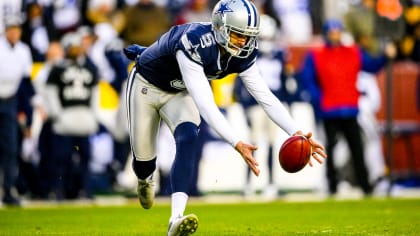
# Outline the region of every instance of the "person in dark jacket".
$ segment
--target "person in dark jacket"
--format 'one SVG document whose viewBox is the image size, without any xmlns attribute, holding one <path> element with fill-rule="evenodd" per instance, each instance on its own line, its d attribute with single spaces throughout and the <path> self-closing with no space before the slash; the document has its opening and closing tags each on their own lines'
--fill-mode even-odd
<svg viewBox="0 0 420 236">
<path fill-rule="evenodd" d="M 96 66 L 83 53 L 80 47 L 81 39 L 81 35 L 75 32 L 71 32 L 66 34 L 61 41 L 65 50 L 65 59 L 52 67 L 48 77 L 45 89 L 48 115 L 51 119 L 52 130 L 51 147 L 51 155 L 56 167 L 52 177 L 54 180 L 54 189 L 58 200 L 80 197 L 84 197 L 89 198 L 93 197 L 89 183 L 90 175 L 89 163 L 91 155 L 89 137 L 98 131 L 99 125 L 96 114 L 98 105 L 98 79 Z"/>
</svg>

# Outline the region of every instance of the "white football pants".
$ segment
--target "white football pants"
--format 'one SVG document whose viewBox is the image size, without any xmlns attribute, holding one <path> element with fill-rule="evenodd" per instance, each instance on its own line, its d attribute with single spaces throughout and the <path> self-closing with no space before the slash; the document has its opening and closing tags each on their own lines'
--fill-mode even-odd
<svg viewBox="0 0 420 236">
<path fill-rule="evenodd" d="M 172 133 L 179 124 L 186 122 L 190 122 L 199 125 L 200 123 L 200 116 L 193 100 L 186 90 L 178 93 L 170 93 L 163 91 L 145 80 L 139 73 L 135 73 L 137 68 L 133 68 L 129 77 L 127 89 L 127 111 L 130 141 L 132 150 L 137 160 L 146 161 L 151 160 L 156 157 L 156 143 L 159 131 L 160 121 L 163 120 L 168 126 Z"/>
</svg>

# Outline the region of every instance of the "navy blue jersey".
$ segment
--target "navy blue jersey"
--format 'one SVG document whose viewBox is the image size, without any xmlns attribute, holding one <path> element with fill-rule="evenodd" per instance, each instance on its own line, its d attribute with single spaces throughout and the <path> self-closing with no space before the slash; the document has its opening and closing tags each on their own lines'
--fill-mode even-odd
<svg viewBox="0 0 420 236">
<path fill-rule="evenodd" d="M 144 51 L 136 60 L 136 65 L 139 72 L 147 81 L 167 92 L 178 92 L 186 89 L 182 77 L 176 58 L 176 52 L 179 50 L 183 51 L 188 58 L 197 63 L 203 66 L 205 75 L 209 80 L 220 79 L 231 73 L 239 73 L 249 68 L 255 61 L 257 54 L 257 50 L 254 50 L 248 58 L 236 58 L 229 55 L 225 58 L 221 58 L 219 48 L 214 36 L 210 23 L 189 23 L 187 24 L 173 26 L 169 31 L 164 34 L 153 44 Z"/>
</svg>

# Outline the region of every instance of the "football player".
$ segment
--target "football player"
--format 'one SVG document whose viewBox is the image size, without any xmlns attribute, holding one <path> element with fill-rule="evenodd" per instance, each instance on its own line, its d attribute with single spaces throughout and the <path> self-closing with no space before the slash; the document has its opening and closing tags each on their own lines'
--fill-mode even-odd
<svg viewBox="0 0 420 236">
<path fill-rule="evenodd" d="M 143 208 L 148 209 L 152 207 L 154 199 L 153 180 L 153 173 L 156 167 L 156 138 L 161 118 L 167 124 L 174 136 L 176 144 L 176 152 L 171 171 L 171 215 L 169 223 L 168 235 L 188 235 L 194 233 L 198 226 L 198 218 L 194 214 L 184 215 L 188 199 L 187 191 L 192 177 L 192 160 L 195 151 L 200 114 L 215 131 L 238 151 L 255 175 L 259 176 L 258 162 L 254 159 L 253 154 L 257 147 L 245 142 L 239 137 L 217 107 L 208 81 L 222 78 L 231 73 L 239 73 L 246 87 L 261 105 L 273 121 L 290 135 L 303 134 L 280 101 L 272 94 L 262 78 L 256 65 L 257 45 L 256 39 L 259 33 L 259 15 L 254 4 L 247 0 L 221 0 L 213 7 L 211 23 L 191 23 L 174 26 L 153 44 L 145 50 L 139 46 L 131 46 L 125 50 L 128 57 L 136 60 L 136 65 L 130 73 L 127 88 L 127 109 L 130 141 L 133 154 L 133 169 L 138 179 L 138 197 Z M 310 139 L 314 154 L 312 155 L 320 164 L 325 155 L 323 146 L 311 138 L 310 132 L 305 135 Z"/>
</svg>

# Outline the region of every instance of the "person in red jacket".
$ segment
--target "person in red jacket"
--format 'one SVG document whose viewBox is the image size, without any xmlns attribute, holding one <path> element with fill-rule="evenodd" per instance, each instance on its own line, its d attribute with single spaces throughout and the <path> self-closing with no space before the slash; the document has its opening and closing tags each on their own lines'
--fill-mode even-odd
<svg viewBox="0 0 420 236">
<path fill-rule="evenodd" d="M 372 187 L 368 179 L 368 172 L 364 160 L 364 149 L 361 134 L 361 130 L 357 121 L 357 116 L 359 111 L 358 104 L 360 93 L 356 86 L 358 74 L 361 70 L 376 73 L 383 67 L 389 57 L 395 54 L 395 49 L 390 44 L 385 51 L 387 55 L 383 54 L 377 57 L 373 57 L 363 50 L 356 44 L 346 45 L 342 43 L 341 38 L 343 27 L 340 21 L 334 19 L 326 21 L 323 28 L 323 32 L 325 37 L 325 43 L 321 46 L 311 49 L 305 58 L 301 73 L 302 82 L 310 95 L 310 102 L 313 104 L 316 118 L 323 123 L 326 137 L 327 165 L 327 173 L 329 192 L 333 196 L 337 191 L 338 178 L 334 163 L 334 158 L 333 151 L 340 134 L 345 138 L 350 150 L 353 163 L 354 173 L 357 181 L 365 195 L 370 195 L 372 191 Z"/>
</svg>

